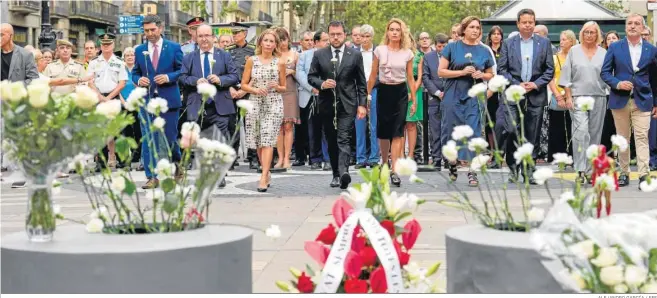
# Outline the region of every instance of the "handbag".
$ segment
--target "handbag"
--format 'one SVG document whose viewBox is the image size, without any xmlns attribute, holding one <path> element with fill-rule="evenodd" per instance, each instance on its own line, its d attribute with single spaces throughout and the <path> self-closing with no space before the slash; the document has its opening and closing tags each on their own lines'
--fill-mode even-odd
<svg viewBox="0 0 657 298">
<path fill-rule="evenodd" d="M 561 107 L 558 105 L 558 101 L 554 93 L 552 93 L 550 97 L 549 104 L 549 109 L 555 111 L 566 111 L 569 109 Z M 562 69 L 562 67 L 558 54 L 555 55 L 555 56 L 559 65 L 560 69 Z"/>
</svg>

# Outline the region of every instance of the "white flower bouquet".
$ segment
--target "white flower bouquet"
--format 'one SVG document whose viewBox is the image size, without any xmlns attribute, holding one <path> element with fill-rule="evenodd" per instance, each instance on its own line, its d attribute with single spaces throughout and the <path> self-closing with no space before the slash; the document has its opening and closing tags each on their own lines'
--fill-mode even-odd
<svg viewBox="0 0 657 298">
<path fill-rule="evenodd" d="M 120 101 L 111 101 L 99 104 L 97 94 L 86 86 L 77 86 L 77 92 L 60 96 L 53 96 L 47 80 L 33 80 L 26 88 L 23 82 L 13 82 L 3 81 L 0 85 L 2 92 L 2 112 L 5 148 L 27 178 L 29 200 L 26 227 L 29 238 L 33 241 L 50 241 L 55 228 L 55 218 L 51 198 L 51 186 L 55 174 L 60 171 L 76 156 L 81 153 L 91 154 L 103 147 L 108 139 L 119 135 L 122 129 L 134 121 L 131 116 L 121 112 Z"/>
<path fill-rule="evenodd" d="M 574 291 L 588 293 L 657 293 L 657 228 L 657 212 L 617 214 L 601 219 L 588 219 L 582 222 L 568 204 L 559 201 L 552 209 L 541 226 L 533 231 L 531 236 L 536 248 L 542 255 L 559 261 L 566 268 L 556 276 L 561 283 Z"/>
</svg>

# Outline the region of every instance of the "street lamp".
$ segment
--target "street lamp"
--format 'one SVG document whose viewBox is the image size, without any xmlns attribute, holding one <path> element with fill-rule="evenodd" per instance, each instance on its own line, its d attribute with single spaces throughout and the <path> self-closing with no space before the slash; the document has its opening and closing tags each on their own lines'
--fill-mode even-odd
<svg viewBox="0 0 657 298">
<path fill-rule="evenodd" d="M 43 49 L 44 48 L 49 48 L 55 51 L 55 42 L 57 37 L 55 32 L 52 31 L 52 26 L 50 22 L 49 1 L 42 1 L 42 13 L 41 28 L 41 32 L 39 38 L 39 47 Z"/>
</svg>

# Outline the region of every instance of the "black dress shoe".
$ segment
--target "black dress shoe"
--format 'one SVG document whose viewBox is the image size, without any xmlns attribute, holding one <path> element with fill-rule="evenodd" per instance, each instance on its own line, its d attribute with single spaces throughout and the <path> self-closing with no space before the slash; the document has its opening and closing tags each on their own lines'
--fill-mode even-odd
<svg viewBox="0 0 657 298">
<path fill-rule="evenodd" d="M 628 174 L 623 173 L 623 174 L 620 175 L 618 179 L 618 183 L 619 187 L 624 187 L 629 185 L 630 183 Z"/>
<path fill-rule="evenodd" d="M 365 163 L 361 163 L 363 164 L 357 164 L 353 167 L 356 169 L 360 169 L 368 167 L 367 166 L 367 164 Z"/>
<path fill-rule="evenodd" d="M 322 169 L 322 167 L 321 163 L 312 163 L 311 166 L 311 170 L 318 170 Z"/>
<path fill-rule="evenodd" d="M 653 171 L 657 171 L 657 164 L 650 166 L 650 169 L 648 170 Z"/>
<path fill-rule="evenodd" d="M 331 171 L 332 169 L 331 165 L 327 162 L 325 162 L 323 166 L 323 170 L 326 171 Z"/>
<path fill-rule="evenodd" d="M 297 167 L 300 166 L 305 166 L 305 161 L 295 160 L 292 165 L 293 166 Z"/>
<path fill-rule="evenodd" d="M 220 183 L 219 183 L 218 187 L 220 188 L 224 188 L 226 185 L 226 181 L 224 177 Z"/>
<path fill-rule="evenodd" d="M 379 166 L 378 162 L 372 162 L 367 164 L 369 165 L 368 166 L 372 169 Z"/>
<path fill-rule="evenodd" d="M 340 178 L 338 177 L 333 177 L 333 178 L 330 184 L 330 187 L 335 188 L 340 186 Z"/>
<path fill-rule="evenodd" d="M 340 178 L 340 188 L 343 189 L 347 189 L 348 187 L 351 182 L 351 178 L 349 174 L 348 173 L 344 173 Z"/>
<path fill-rule="evenodd" d="M 268 188 L 269 187 L 263 188 L 258 187 L 257 190 L 259 192 L 264 193 L 262 192 L 267 192 Z"/>
</svg>

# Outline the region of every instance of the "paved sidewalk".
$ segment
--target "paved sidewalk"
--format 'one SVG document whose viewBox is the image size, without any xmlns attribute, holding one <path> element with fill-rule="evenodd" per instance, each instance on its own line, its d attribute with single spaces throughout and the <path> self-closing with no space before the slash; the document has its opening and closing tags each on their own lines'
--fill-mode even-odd
<svg viewBox="0 0 657 298">
<path fill-rule="evenodd" d="M 255 232 L 253 252 L 253 292 L 258 293 L 280 293 L 274 284 L 275 280 L 288 280 L 291 276 L 287 269 L 292 266 L 301 269 L 308 263 L 314 268 L 319 268 L 303 251 L 304 241 L 313 241 L 323 227 L 332 222 L 331 206 L 340 193 L 339 189 L 329 189 L 330 172 L 312 171 L 307 167 L 295 168 L 290 172 L 273 174 L 272 188 L 265 194 L 255 192 L 258 174 L 241 165 L 236 172 L 231 172 L 228 177 L 228 188 L 215 190 L 210 215 L 211 222 L 232 223 L 263 229 L 272 224 L 280 225 L 282 237 L 275 240 L 269 239 L 260 232 Z M 415 213 L 415 217 L 420 223 L 423 230 L 412 253 L 411 261 L 427 266 L 436 261 L 445 261 L 445 244 L 444 234 L 449 228 L 474 222 L 469 214 L 435 203 L 426 203 Z M 10 189 L 10 173 L 1 184 L 0 206 L 2 235 L 23 231 L 27 191 L 23 189 Z M 613 195 L 613 212 L 640 211 L 657 208 L 657 194 L 639 192 L 635 179 L 630 186 Z M 66 216 L 75 219 L 86 220 L 91 208 L 79 183 L 73 182 L 64 185 L 62 192 L 55 198 Z M 419 173 L 420 177 L 437 185 L 437 189 L 421 185 L 411 185 L 404 180 L 401 188 L 392 190 L 400 192 L 412 192 L 424 199 L 435 200 L 447 198 L 454 191 L 435 173 Z M 533 202 L 541 207 L 550 201 L 544 186 L 533 186 L 532 191 Z M 480 196 L 478 190 L 467 187 L 467 177 L 463 171 L 456 184 L 474 200 L 479 200 Z M 512 185 L 509 190 L 511 208 L 517 214 L 521 209 L 518 193 Z M 499 187 L 507 176 L 499 171 L 491 174 L 494 183 Z M 550 183 L 550 190 L 553 195 L 558 195 L 562 186 L 558 183 Z M 352 175 L 356 183 L 362 181 L 354 171 Z M 144 172 L 133 172 L 138 181 Z M 440 271 L 444 282 L 445 266 Z M 62 221 L 62 225 L 76 224 Z"/>
</svg>

